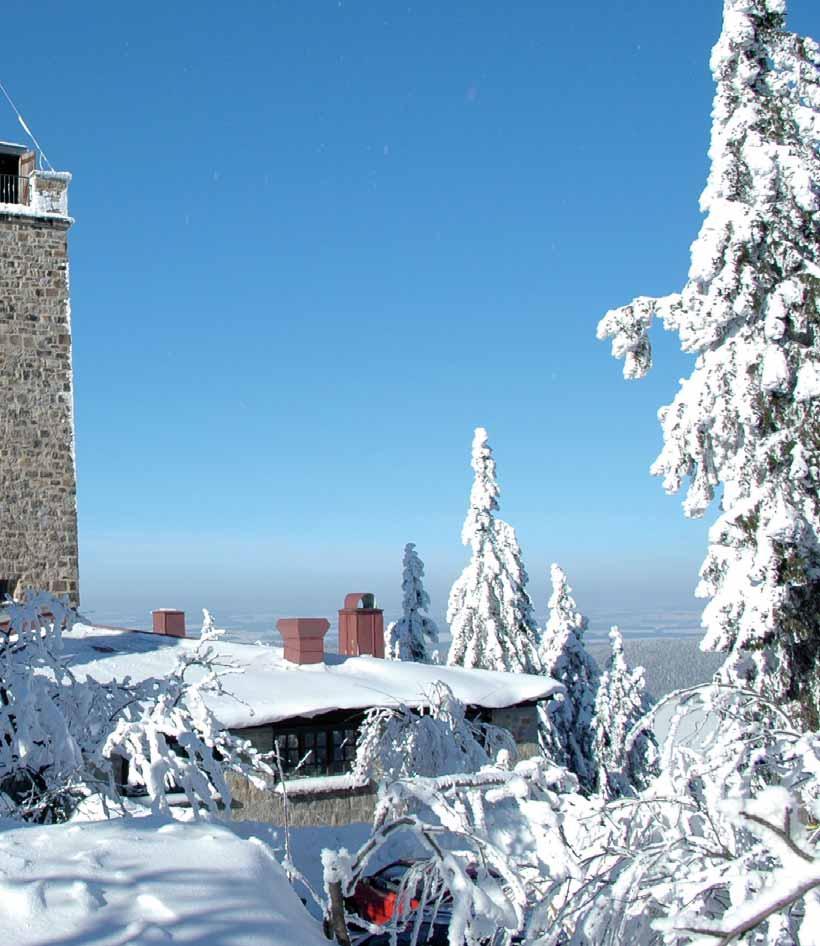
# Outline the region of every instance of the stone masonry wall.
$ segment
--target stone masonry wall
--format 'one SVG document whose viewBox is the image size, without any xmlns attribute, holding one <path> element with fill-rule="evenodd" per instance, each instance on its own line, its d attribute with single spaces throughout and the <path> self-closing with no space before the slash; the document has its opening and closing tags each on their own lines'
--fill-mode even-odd
<svg viewBox="0 0 820 946">
<path fill-rule="evenodd" d="M 516 745 L 519 761 L 534 757 L 540 753 L 538 741 L 538 715 L 537 708 L 533 703 L 491 710 L 491 722 L 495 725 L 507 729 L 512 735 Z"/>
<path fill-rule="evenodd" d="M 0 424 L 0 581 L 17 580 L 17 590 L 29 585 L 69 596 L 75 604 L 79 604 L 76 496 L 67 235 L 71 220 L 0 212 L 0 377 L 2 381 Z"/>
<path fill-rule="evenodd" d="M 375 786 L 369 785 L 363 787 L 305 793 L 291 792 L 288 797 L 288 818 L 291 826 L 338 826 L 352 823 L 371 822 L 375 813 L 376 799 Z M 233 820 L 253 820 L 280 826 L 285 824 L 282 795 L 269 788 L 259 789 L 243 778 L 229 773 L 227 777 L 232 791 L 234 804 L 231 814 Z"/>
</svg>

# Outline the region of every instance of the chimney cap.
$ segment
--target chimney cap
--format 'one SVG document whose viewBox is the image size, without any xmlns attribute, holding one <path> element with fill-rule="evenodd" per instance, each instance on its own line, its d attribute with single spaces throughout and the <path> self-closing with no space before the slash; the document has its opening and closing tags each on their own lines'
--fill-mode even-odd
<svg viewBox="0 0 820 946">
<path fill-rule="evenodd" d="M 343 610 L 381 610 L 376 608 L 375 594 L 367 592 L 348 593 L 345 597 Z"/>
<path fill-rule="evenodd" d="M 277 620 L 277 628 L 284 639 L 291 637 L 308 638 L 322 637 L 330 627 L 330 622 L 325 618 L 282 618 Z"/>
</svg>

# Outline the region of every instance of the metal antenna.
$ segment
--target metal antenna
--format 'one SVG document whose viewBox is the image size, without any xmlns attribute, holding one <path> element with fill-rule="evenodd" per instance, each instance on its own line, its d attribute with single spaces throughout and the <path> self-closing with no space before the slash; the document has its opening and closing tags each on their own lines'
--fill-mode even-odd
<svg viewBox="0 0 820 946">
<path fill-rule="evenodd" d="M 20 124 L 33 143 L 40 157 L 41 164 L 44 162 L 48 169 L 53 171 L 54 169 L 36 138 L 28 126 L 19 110 L 10 96 L 2 82 L 0 80 L 0 89 L 11 107 L 15 113 Z"/>
</svg>

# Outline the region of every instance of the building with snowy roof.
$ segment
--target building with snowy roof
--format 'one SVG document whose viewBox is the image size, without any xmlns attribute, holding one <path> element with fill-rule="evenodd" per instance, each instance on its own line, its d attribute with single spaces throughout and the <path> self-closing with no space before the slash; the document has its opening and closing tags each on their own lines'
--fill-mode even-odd
<svg viewBox="0 0 820 946">
<path fill-rule="evenodd" d="M 297 618 L 278 621 L 285 647 L 220 641 L 214 645 L 218 661 L 231 671 L 224 681 L 225 694 L 207 696 L 209 707 L 224 727 L 247 739 L 260 751 L 267 752 L 278 746 L 285 770 L 291 824 L 340 824 L 371 819 L 374 805 L 374 786 L 354 783 L 350 770 L 355 754 L 357 733 L 366 712 L 373 707 L 425 707 L 433 684 L 441 680 L 468 709 L 470 716 L 509 729 L 523 758 L 537 751 L 537 702 L 551 697 L 561 686 L 548 677 L 388 660 L 383 659 L 383 618 L 371 595 L 352 594 L 339 613 L 339 653 L 325 652 L 322 639 L 330 624 L 325 618 Z M 154 633 L 78 625 L 62 637 L 72 673 L 106 682 L 128 676 L 137 681 L 169 675 L 181 653 L 193 650 L 199 641 L 186 636 L 182 612 L 154 612 Z M 235 817 L 279 823 L 282 818 L 282 785 L 271 784 L 266 791 L 235 782 Z"/>
</svg>

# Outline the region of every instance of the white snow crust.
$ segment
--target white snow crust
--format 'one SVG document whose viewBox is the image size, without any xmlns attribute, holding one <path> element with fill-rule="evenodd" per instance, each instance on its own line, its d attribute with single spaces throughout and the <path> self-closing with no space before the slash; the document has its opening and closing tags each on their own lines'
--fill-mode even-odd
<svg viewBox="0 0 820 946">
<path fill-rule="evenodd" d="M 241 839 L 225 827 L 208 822 L 181 823 L 168 818 L 143 817 L 39 827 L 3 822 L 0 838 L 0 941 L 17 946 L 44 946 L 55 943 L 102 946 L 154 946 L 158 943 L 193 943 L 210 946 L 328 946 L 318 923 L 307 914 L 269 848 L 257 839 Z"/>
<path fill-rule="evenodd" d="M 368 780 L 357 779 L 351 772 L 340 775 L 318 776 L 289 779 L 285 785 L 279 781 L 272 789 L 278 794 L 282 794 L 286 791 L 289 796 L 295 795 L 314 794 L 350 790 L 364 787 L 368 784 Z"/>
</svg>

